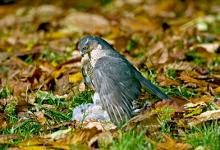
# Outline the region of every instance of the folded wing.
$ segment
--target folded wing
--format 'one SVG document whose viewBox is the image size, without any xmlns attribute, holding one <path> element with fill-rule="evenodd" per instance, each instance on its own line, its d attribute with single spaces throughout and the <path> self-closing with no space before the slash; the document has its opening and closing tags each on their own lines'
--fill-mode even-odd
<svg viewBox="0 0 220 150">
<path fill-rule="evenodd" d="M 113 57 L 107 57 L 107 56 L 99 59 L 96 63 L 95 67 L 92 72 L 92 78 L 91 76 L 93 86 L 95 87 L 95 91 L 99 93 L 100 98 L 102 105 L 109 115 L 111 120 L 116 124 L 118 124 L 122 123 L 130 118 L 131 118 L 133 109 L 132 102 L 132 101 L 137 99 L 139 97 L 141 90 L 141 85 L 137 79 L 136 79 L 134 71 L 132 69 L 128 63 L 122 59 Z"/>
</svg>

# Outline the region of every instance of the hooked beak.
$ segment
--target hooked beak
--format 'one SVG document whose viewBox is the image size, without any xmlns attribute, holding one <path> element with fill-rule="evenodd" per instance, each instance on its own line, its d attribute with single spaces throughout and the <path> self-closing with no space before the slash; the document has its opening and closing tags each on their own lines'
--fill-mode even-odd
<svg viewBox="0 0 220 150">
<path fill-rule="evenodd" d="M 77 49 L 80 53 L 81 57 L 85 56 L 84 55 L 84 53 L 80 50 L 79 45 L 79 40 L 76 44 L 76 47 Z"/>
<path fill-rule="evenodd" d="M 81 51 L 80 50 L 80 54 L 83 58 L 84 55 L 85 54 Z"/>
</svg>

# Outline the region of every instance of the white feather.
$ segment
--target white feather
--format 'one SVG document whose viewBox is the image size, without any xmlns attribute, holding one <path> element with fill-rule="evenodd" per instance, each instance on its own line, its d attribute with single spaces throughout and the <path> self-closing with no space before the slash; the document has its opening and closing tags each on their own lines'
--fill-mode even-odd
<svg viewBox="0 0 220 150">
<path fill-rule="evenodd" d="M 90 60 L 91 62 L 92 67 L 95 67 L 95 65 L 98 59 L 104 56 L 106 56 L 104 52 L 102 52 L 102 46 L 99 44 L 96 49 L 92 50 L 90 54 L 91 56 Z"/>
</svg>

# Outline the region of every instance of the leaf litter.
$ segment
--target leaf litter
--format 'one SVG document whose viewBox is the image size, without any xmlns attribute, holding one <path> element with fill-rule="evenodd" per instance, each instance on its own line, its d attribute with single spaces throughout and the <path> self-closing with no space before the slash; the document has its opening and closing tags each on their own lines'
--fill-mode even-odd
<svg viewBox="0 0 220 150">
<path fill-rule="evenodd" d="M 37 1 L 32 4 L 25 0 L 23 2 L 15 1 L 11 4 L 0 5 L 0 119 L 1 123 L 0 130 L 0 138 L 1 148 L 28 149 L 72 149 L 107 148 L 116 149 L 117 142 L 127 144 L 120 137 L 132 139 L 133 132 L 143 133 L 143 145 L 154 145 L 158 149 L 187 149 L 198 148 L 183 138 L 183 133 L 193 131 L 193 127 L 197 127 L 219 121 L 220 95 L 220 85 L 219 23 L 219 2 L 215 1 L 209 2 L 204 1 L 198 2 L 172 0 L 168 2 L 158 1 L 127 0 L 123 1 L 96 1 L 90 0 L 79 2 L 63 2 L 57 1 L 47 4 L 42 1 Z M 159 99 L 144 93 L 139 102 L 145 105 L 142 111 L 121 128 L 116 128 L 111 122 L 104 122 L 92 119 L 81 121 L 71 121 L 73 109 L 91 102 L 92 92 L 85 87 L 82 83 L 80 56 L 76 48 L 77 43 L 81 36 L 90 34 L 95 34 L 104 38 L 131 61 L 150 80 L 158 86 L 172 98 L 168 101 L 154 102 Z M 144 104 L 148 100 L 153 100 L 152 105 Z M 206 145 L 199 145 L 205 148 L 211 148 Z"/>
</svg>

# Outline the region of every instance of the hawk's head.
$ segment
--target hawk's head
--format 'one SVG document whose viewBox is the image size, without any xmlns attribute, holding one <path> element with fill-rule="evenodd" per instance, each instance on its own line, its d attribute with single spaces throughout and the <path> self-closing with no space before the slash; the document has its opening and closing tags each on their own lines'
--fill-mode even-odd
<svg viewBox="0 0 220 150">
<path fill-rule="evenodd" d="M 94 36 L 86 36 L 81 39 L 80 40 L 78 45 L 78 49 L 79 49 L 82 56 L 83 56 L 88 53 L 92 51 L 93 50 L 98 50 L 96 49 L 102 50 L 106 50 L 106 48 L 109 49 L 106 47 L 111 47 L 106 41 L 98 37 Z"/>
</svg>

